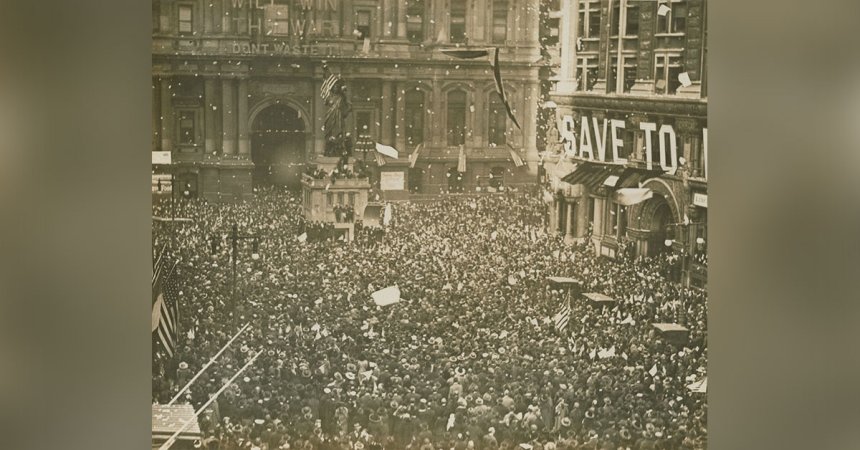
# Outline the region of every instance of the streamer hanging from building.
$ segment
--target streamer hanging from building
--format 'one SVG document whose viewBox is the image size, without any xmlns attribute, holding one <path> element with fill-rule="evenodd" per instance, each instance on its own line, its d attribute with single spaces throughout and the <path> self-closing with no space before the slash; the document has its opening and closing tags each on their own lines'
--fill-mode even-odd
<svg viewBox="0 0 860 450">
<path fill-rule="evenodd" d="M 505 107 L 508 116 L 519 129 L 521 129 L 520 125 L 513 113 L 505 92 L 501 77 L 501 73 L 499 61 L 499 47 L 479 50 L 471 49 L 442 49 L 441 52 L 446 55 L 461 59 L 476 59 L 482 57 L 490 57 L 490 65 L 493 70 L 496 91 Z M 490 54 L 491 49 L 493 53 L 491 57 Z"/>
</svg>

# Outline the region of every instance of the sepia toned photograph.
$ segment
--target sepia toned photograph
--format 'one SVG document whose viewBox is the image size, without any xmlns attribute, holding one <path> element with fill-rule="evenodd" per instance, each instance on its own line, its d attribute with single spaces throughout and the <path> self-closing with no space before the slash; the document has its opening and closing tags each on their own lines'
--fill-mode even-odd
<svg viewBox="0 0 860 450">
<path fill-rule="evenodd" d="M 152 0 L 152 316 L 152 449 L 454 450 L 645 450 L 706 449 L 708 445 L 708 211 L 707 0 Z"/>
</svg>

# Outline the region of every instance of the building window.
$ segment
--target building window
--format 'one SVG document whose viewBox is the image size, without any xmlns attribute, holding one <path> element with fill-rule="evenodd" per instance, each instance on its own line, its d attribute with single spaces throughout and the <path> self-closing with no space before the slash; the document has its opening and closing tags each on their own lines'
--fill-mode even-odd
<svg viewBox="0 0 860 450">
<path fill-rule="evenodd" d="M 356 111 L 355 116 L 356 136 L 372 136 L 372 129 L 371 125 L 372 121 L 372 111 L 363 110 L 365 111 Z"/>
<path fill-rule="evenodd" d="M 705 160 L 703 150 L 702 140 L 696 136 L 690 138 L 690 176 L 698 178 L 705 178 L 704 170 Z"/>
<path fill-rule="evenodd" d="M 488 128 L 488 143 L 492 146 L 500 146 L 506 144 L 507 117 L 505 108 L 498 95 L 491 92 L 489 101 Z"/>
<path fill-rule="evenodd" d="M 505 168 L 501 167 L 493 167 L 491 170 L 489 184 L 492 187 L 497 189 L 503 186 L 504 184 Z"/>
<path fill-rule="evenodd" d="M 612 9 L 611 14 L 611 31 L 610 35 L 613 37 L 618 37 L 619 33 L 621 14 L 620 1 L 615 3 Z"/>
<path fill-rule="evenodd" d="M 356 198 L 356 194 L 355 192 L 351 192 L 348 195 L 348 197 L 349 205 L 354 207 Z"/>
<path fill-rule="evenodd" d="M 580 1 L 579 33 L 578 35 L 585 39 L 592 38 L 597 39 L 600 35 L 600 29 L 601 17 L 599 0 Z"/>
<path fill-rule="evenodd" d="M 178 15 L 179 20 L 178 27 L 180 34 L 191 34 L 193 31 L 193 9 L 192 5 L 179 5 L 179 10 L 178 8 L 179 16 Z"/>
<path fill-rule="evenodd" d="M 406 7 L 406 21 L 407 37 L 410 42 L 419 43 L 424 40 L 424 25 L 425 5 L 424 0 L 408 0 Z"/>
<path fill-rule="evenodd" d="M 327 204 L 328 207 L 332 207 L 334 203 L 334 195 L 331 191 L 326 194 Z"/>
<path fill-rule="evenodd" d="M 343 192 L 339 192 L 337 195 L 337 204 L 340 205 L 344 205 L 344 194 Z"/>
<path fill-rule="evenodd" d="M 594 55 L 592 56 L 583 56 L 579 58 L 579 63 L 577 67 L 577 86 L 579 91 L 592 91 L 597 81 L 598 75 L 598 57 Z"/>
<path fill-rule="evenodd" d="M 670 10 L 664 15 L 657 15 L 657 33 L 684 33 L 686 30 L 687 5 L 682 2 L 668 2 L 666 3 L 661 3 L 661 6 L 665 5 Z"/>
<path fill-rule="evenodd" d="M 356 12 L 356 23 L 355 30 L 357 31 L 356 36 L 358 40 L 362 40 L 370 37 L 371 33 L 371 12 L 364 10 L 360 10 Z"/>
<path fill-rule="evenodd" d="M 405 103 L 406 127 L 405 133 L 408 145 L 416 145 L 421 143 L 425 140 L 423 134 L 424 128 L 425 100 L 425 93 L 419 90 L 410 90 L 406 95 Z"/>
<path fill-rule="evenodd" d="M 450 42 L 455 43 L 464 43 L 466 40 L 466 1 L 454 1 L 451 5 L 449 31 Z"/>
<path fill-rule="evenodd" d="M 607 83 L 614 92 L 625 93 L 629 93 L 635 83 L 637 69 L 636 68 L 636 55 L 622 55 L 621 59 L 623 62 L 623 69 L 619 74 L 618 67 L 618 59 L 613 57 L 610 75 Z"/>
<path fill-rule="evenodd" d="M 637 37 L 639 33 L 639 10 L 638 5 L 628 3 L 625 20 L 625 27 L 624 36 L 631 37 Z"/>
<path fill-rule="evenodd" d="M 178 120 L 179 142 L 180 145 L 194 145 L 197 143 L 196 128 L 196 113 L 192 110 L 180 110 L 178 113 Z"/>
<path fill-rule="evenodd" d="M 493 0 L 493 32 L 492 39 L 493 43 L 505 43 L 507 36 L 507 30 L 508 0 Z"/>
<path fill-rule="evenodd" d="M 450 146 L 457 146 L 465 143 L 466 101 L 466 94 L 464 91 L 456 90 L 448 93 L 447 98 L 447 144 Z"/>
<path fill-rule="evenodd" d="M 679 74 L 683 72 L 681 64 L 681 56 L 677 54 L 657 54 L 655 68 L 656 68 L 655 79 L 655 93 L 672 95 L 676 94 L 681 84 L 678 78 Z"/>
</svg>

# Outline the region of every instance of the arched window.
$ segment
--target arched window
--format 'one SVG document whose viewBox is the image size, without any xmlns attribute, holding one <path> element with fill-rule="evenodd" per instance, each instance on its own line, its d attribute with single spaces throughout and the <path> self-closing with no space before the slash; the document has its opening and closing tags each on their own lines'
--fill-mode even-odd
<svg viewBox="0 0 860 450">
<path fill-rule="evenodd" d="M 418 145 L 424 141 L 424 133 L 425 96 L 423 92 L 419 90 L 411 90 L 406 94 L 405 107 L 406 122 L 405 124 L 406 128 L 405 132 L 407 144 L 411 146 Z"/>
<path fill-rule="evenodd" d="M 447 98 L 447 144 L 450 146 L 457 146 L 465 143 L 466 101 L 466 93 L 462 91 L 456 90 L 448 93 Z"/>
<path fill-rule="evenodd" d="M 507 128 L 507 119 L 505 107 L 497 94 L 493 91 L 489 95 L 488 134 L 488 141 L 490 145 L 503 146 L 506 142 L 506 137 L 505 133 Z"/>
</svg>

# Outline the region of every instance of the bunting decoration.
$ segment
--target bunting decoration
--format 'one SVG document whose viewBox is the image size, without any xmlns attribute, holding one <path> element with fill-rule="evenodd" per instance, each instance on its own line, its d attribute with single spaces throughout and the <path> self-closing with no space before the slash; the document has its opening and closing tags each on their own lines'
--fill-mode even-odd
<svg viewBox="0 0 860 450">
<path fill-rule="evenodd" d="M 442 49 L 441 52 L 446 55 L 461 59 L 475 59 L 483 57 L 490 57 L 490 65 L 493 70 L 496 91 L 505 107 L 508 116 L 519 129 L 522 129 L 518 121 L 514 115 L 511 107 L 505 93 L 502 81 L 499 60 L 499 55 L 500 49 L 496 47 L 492 48 L 493 52 L 492 57 L 490 54 L 490 49 Z"/>
</svg>

